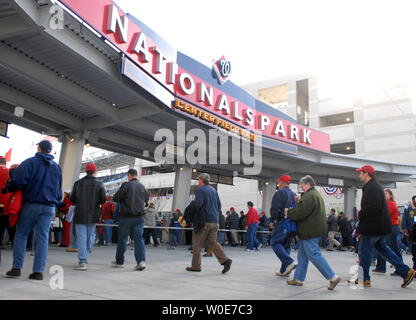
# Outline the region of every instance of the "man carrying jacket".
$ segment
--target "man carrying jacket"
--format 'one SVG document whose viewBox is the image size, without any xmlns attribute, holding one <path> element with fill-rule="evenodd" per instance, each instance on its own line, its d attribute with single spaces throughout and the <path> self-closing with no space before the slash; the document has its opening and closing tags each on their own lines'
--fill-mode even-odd
<svg viewBox="0 0 416 320">
<path fill-rule="evenodd" d="M 276 272 L 276 275 L 281 276 L 288 276 L 297 266 L 294 261 L 290 256 L 290 238 L 287 237 L 283 229 L 283 224 L 285 220 L 285 212 L 286 210 L 295 206 L 295 195 L 289 187 L 292 179 L 289 175 L 284 175 L 278 181 L 278 189 L 273 196 L 270 213 L 271 211 L 270 228 L 272 229 L 271 240 L 271 246 L 276 255 L 282 263 L 281 266 L 280 271 Z"/>
<path fill-rule="evenodd" d="M 195 231 L 194 228 L 193 237 L 192 266 L 186 268 L 187 271 L 194 272 L 201 272 L 201 250 L 205 242 L 207 247 L 211 248 L 219 263 L 224 266 L 222 273 L 228 272 L 231 268 L 232 260 L 227 257 L 221 246 L 217 241 L 217 238 L 219 226 L 219 213 L 221 209 L 221 202 L 217 192 L 213 187 L 209 185 L 210 181 L 210 175 L 203 173 L 199 175 L 199 187 L 196 192 L 194 203 L 195 209 L 202 210 L 203 218 L 206 222 L 201 230 Z M 195 221 L 193 221 L 194 227 L 195 225 Z"/>
<path fill-rule="evenodd" d="M 415 276 L 415 271 L 404 264 L 401 260 L 385 243 L 385 236 L 392 233 L 392 225 L 390 216 L 384 191 L 380 184 L 375 180 L 375 170 L 371 165 L 366 165 L 361 168 L 355 170 L 359 173 L 359 178 L 364 184 L 361 205 L 361 209 L 358 214 L 359 218 L 359 224 L 356 232 L 360 234 L 360 244 L 361 248 L 360 261 L 360 265 L 363 269 L 364 280 L 363 287 L 371 287 L 370 276 L 369 271 L 371 263 L 373 247 L 379 254 L 393 265 L 398 273 L 403 279 L 402 288 L 407 287 L 413 280 Z M 359 283 L 357 278 L 356 284 Z"/>
<path fill-rule="evenodd" d="M 10 182 L 2 191 L 2 193 L 11 192 L 22 190 L 22 209 L 19 215 L 14 243 L 13 260 L 13 268 L 6 275 L 10 277 L 20 277 L 26 250 L 27 237 L 34 229 L 36 236 L 35 255 L 33 265 L 33 272 L 28 278 L 38 280 L 43 280 L 43 274 L 46 262 L 48 250 L 49 232 L 51 221 L 55 214 L 57 206 L 61 203 L 62 195 L 62 174 L 59 165 L 53 160 L 54 158 L 50 153 L 52 150 L 52 145 L 49 141 L 45 140 L 38 143 L 38 151 L 35 156 L 24 161 L 16 169 Z"/>
<path fill-rule="evenodd" d="M 77 236 L 78 248 L 78 255 L 79 263 L 75 268 L 75 270 L 82 271 L 87 271 L 88 255 L 92 247 L 93 242 L 90 240 L 95 233 L 96 225 L 99 221 L 101 214 L 101 206 L 105 203 L 106 199 L 104 184 L 95 177 L 97 169 L 94 163 L 88 163 L 86 166 L 86 171 L 87 175 L 83 178 L 75 182 L 69 201 L 75 204 L 75 211 L 73 219 L 73 223 L 75 226 Z"/>
<path fill-rule="evenodd" d="M 116 259 L 113 263 L 113 268 L 122 268 L 124 265 L 124 256 L 126 249 L 126 245 L 129 235 L 133 234 L 134 242 L 135 257 L 137 264 L 135 269 L 141 271 L 145 269 L 145 245 L 143 237 L 144 227 L 145 204 L 148 205 L 149 196 L 145 187 L 137 180 L 138 172 L 134 169 L 130 169 L 128 172 L 128 182 L 123 183 L 113 198 L 114 201 L 120 203 L 120 218 L 118 234 L 118 244 L 116 254 Z"/>
</svg>

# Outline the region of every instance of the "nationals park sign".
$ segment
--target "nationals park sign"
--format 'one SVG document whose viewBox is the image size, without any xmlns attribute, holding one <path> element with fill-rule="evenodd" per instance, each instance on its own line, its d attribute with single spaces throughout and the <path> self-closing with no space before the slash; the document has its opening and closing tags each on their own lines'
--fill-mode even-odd
<svg viewBox="0 0 416 320">
<path fill-rule="evenodd" d="M 205 119 L 220 119 L 232 125 L 226 126 L 226 130 L 234 130 L 248 136 L 245 131 L 261 133 L 264 141 L 270 141 L 263 146 L 283 151 L 297 153 L 297 148 L 288 150 L 285 146 L 290 145 L 301 146 L 325 152 L 330 152 L 330 142 L 329 135 L 298 124 L 279 111 L 253 98 L 247 98 L 248 94 L 241 88 L 227 82 L 205 76 L 207 67 L 195 61 L 174 49 L 150 29 L 132 16 L 125 13 L 110 0 L 60 0 L 59 2 L 76 15 L 102 36 L 103 40 L 108 41 L 124 55 L 122 68 L 121 72 L 177 112 L 195 118 L 195 116 L 177 107 L 185 104 L 190 104 L 209 114 Z M 218 126 L 225 126 L 219 121 L 215 121 Z M 239 99 L 242 95 L 246 99 Z"/>
</svg>

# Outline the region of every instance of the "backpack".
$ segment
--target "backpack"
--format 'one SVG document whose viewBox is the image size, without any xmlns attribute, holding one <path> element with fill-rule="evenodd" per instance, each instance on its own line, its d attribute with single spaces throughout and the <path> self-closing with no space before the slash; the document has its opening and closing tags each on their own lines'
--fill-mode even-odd
<svg viewBox="0 0 416 320">
<path fill-rule="evenodd" d="M 289 218 L 286 218 L 284 222 L 283 223 L 282 228 L 284 232 L 287 236 L 295 236 L 297 232 L 297 227 L 296 222 Z"/>
</svg>

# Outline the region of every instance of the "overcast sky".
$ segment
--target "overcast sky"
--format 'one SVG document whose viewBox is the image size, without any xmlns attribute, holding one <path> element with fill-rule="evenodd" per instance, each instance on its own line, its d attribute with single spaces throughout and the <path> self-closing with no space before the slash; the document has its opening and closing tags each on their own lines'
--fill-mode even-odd
<svg viewBox="0 0 416 320">
<path fill-rule="evenodd" d="M 239 85 L 299 73 L 312 73 L 319 77 L 319 90 L 321 96 L 329 92 L 336 97 L 354 96 L 376 86 L 381 86 L 397 81 L 412 81 L 416 70 L 415 63 L 416 51 L 414 46 L 416 25 L 414 1 L 381 1 L 285 0 L 258 0 L 254 1 L 240 0 L 213 0 L 209 1 L 191 0 L 154 0 L 150 1 L 116 0 L 117 4 L 126 12 L 130 13 L 147 25 L 178 50 L 209 66 L 212 60 L 224 55 L 231 61 L 233 69 L 231 80 Z M 13 146 L 12 162 L 20 162 L 37 151 L 33 143 L 43 137 L 11 125 L 9 132 L 10 139 L 0 138 L 0 154 L 3 155 Z"/>
<path fill-rule="evenodd" d="M 321 89 L 340 93 L 347 91 L 359 91 L 373 85 L 382 85 L 393 80 L 408 80 L 414 73 L 416 52 L 414 43 L 416 26 L 415 11 L 415 1 L 383 1 L 283 0 L 258 0 L 254 1 L 240 0 L 214 0 L 208 1 L 184 0 L 166 1 L 158 0 L 146 1 L 116 0 L 117 4 L 126 12 L 130 13 L 147 25 L 178 50 L 207 65 L 224 54 L 232 63 L 233 68 L 232 81 L 240 85 L 295 73 L 309 72 L 319 76 Z"/>
</svg>

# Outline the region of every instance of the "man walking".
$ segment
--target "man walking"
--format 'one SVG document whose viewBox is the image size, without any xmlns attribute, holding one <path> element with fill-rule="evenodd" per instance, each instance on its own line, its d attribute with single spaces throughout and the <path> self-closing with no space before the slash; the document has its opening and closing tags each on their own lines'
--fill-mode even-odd
<svg viewBox="0 0 416 320">
<path fill-rule="evenodd" d="M 15 170 L 12 178 L 10 182 L 1 192 L 10 192 L 22 190 L 22 209 L 19 215 L 14 243 L 13 260 L 13 268 L 6 275 L 10 277 L 20 277 L 25 255 L 28 235 L 34 230 L 36 234 L 35 249 L 34 247 L 35 255 L 33 265 L 33 272 L 28 278 L 38 280 L 42 280 L 48 252 L 49 232 L 51 221 L 55 214 L 57 206 L 61 203 L 62 195 L 62 174 L 59 165 L 54 161 L 54 157 L 50 154 L 52 150 L 52 145 L 49 141 L 45 140 L 38 143 L 38 151 L 35 156 L 24 161 Z"/>
<path fill-rule="evenodd" d="M 198 210 L 202 210 L 205 217 L 205 224 L 201 231 L 193 233 L 193 249 L 192 266 L 185 269 L 188 271 L 201 272 L 201 250 L 206 241 L 207 247 L 211 248 L 219 263 L 224 266 L 222 273 L 228 272 L 231 268 L 232 260 L 227 257 L 220 244 L 216 241 L 219 227 L 219 213 L 221 209 L 221 203 L 217 192 L 213 187 L 209 185 L 210 181 L 210 175 L 203 173 L 199 175 L 198 183 L 200 187 L 197 189 L 194 202 L 195 206 Z M 195 221 L 193 223 L 195 226 Z"/>
<path fill-rule="evenodd" d="M 86 171 L 87 175 L 83 178 L 75 182 L 71 194 L 70 201 L 75 204 L 75 211 L 73 219 L 77 236 L 79 264 L 75 268 L 75 270 L 82 271 L 87 271 L 88 255 L 92 247 L 93 243 L 91 240 L 95 233 L 96 225 L 99 221 L 101 214 L 101 206 L 105 203 L 106 199 L 104 184 L 95 177 L 97 169 L 95 163 L 88 163 L 86 166 Z"/>
<path fill-rule="evenodd" d="M 123 183 L 118 192 L 113 196 L 113 200 L 120 203 L 120 218 L 118 234 L 118 244 L 116 254 L 116 259 L 113 263 L 113 268 L 122 268 L 124 265 L 124 256 L 126 249 L 126 244 L 129 236 L 133 234 L 136 265 L 135 269 L 141 271 L 145 269 L 145 245 L 143 237 L 144 223 L 145 207 L 148 203 L 149 196 L 147 191 L 143 184 L 139 182 L 137 178 L 138 174 L 137 170 L 131 168 L 128 172 L 128 182 Z"/>
<path fill-rule="evenodd" d="M 361 205 L 361 209 L 358 214 L 359 220 L 357 231 L 360 235 L 360 265 L 363 269 L 364 281 L 364 287 L 371 287 L 371 284 L 369 271 L 371 263 L 373 248 L 386 260 L 393 264 L 397 272 L 403 279 L 402 288 L 407 287 L 413 280 L 415 276 L 415 271 L 407 266 L 402 261 L 390 248 L 386 246 L 385 240 L 385 236 L 392 233 L 392 225 L 390 216 L 384 191 L 380 184 L 375 180 L 375 171 L 372 166 L 366 165 L 361 168 L 355 170 L 359 173 L 359 178 L 364 184 Z M 355 282 L 358 284 L 358 280 Z"/>
<path fill-rule="evenodd" d="M 292 208 L 296 205 L 295 199 L 295 195 L 289 187 L 292 179 L 289 175 L 284 175 L 278 180 L 278 189 L 273 196 L 270 213 L 271 211 L 270 228 L 272 229 L 271 240 L 271 245 L 276 255 L 282 263 L 280 271 L 276 272 L 276 275 L 281 276 L 288 276 L 297 266 L 294 261 L 290 256 L 290 238 L 284 233 L 283 226 L 285 218 L 285 210 Z"/>
<path fill-rule="evenodd" d="M 103 206 L 102 209 L 102 216 L 103 224 L 107 224 L 110 225 L 114 223 L 113 216 L 115 208 L 115 204 L 114 203 L 110 201 L 110 197 L 108 196 L 107 195 L 106 201 Z M 106 246 L 111 243 L 112 243 L 112 235 L 113 227 L 111 226 L 107 226 L 105 227 L 104 228 L 104 237 L 105 243 L 104 245 Z"/>
<path fill-rule="evenodd" d="M 297 222 L 297 233 L 300 244 L 298 254 L 298 264 L 293 279 L 286 282 L 290 285 L 302 286 L 306 276 L 309 262 L 310 260 L 321 273 L 329 282 L 328 290 L 333 290 L 341 280 L 332 270 L 325 258 L 322 255 L 319 246 L 319 241 L 322 236 L 327 234 L 327 227 L 324 200 L 315 187 L 315 182 L 313 178 L 308 175 L 300 179 L 299 184 L 304 193 L 296 207 L 288 210 L 287 216 Z"/>
<path fill-rule="evenodd" d="M 333 251 L 333 249 L 334 243 L 336 247 L 340 249 L 341 245 L 335 238 L 335 236 L 338 231 L 338 220 L 335 214 L 336 210 L 331 208 L 330 215 L 327 220 L 328 228 L 328 235 L 329 245 L 327 249 L 327 251 Z"/>
</svg>

